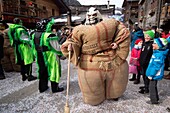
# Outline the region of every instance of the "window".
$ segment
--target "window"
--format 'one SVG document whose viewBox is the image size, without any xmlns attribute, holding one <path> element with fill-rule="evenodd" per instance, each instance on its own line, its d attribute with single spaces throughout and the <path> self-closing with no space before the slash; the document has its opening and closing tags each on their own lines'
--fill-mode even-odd
<svg viewBox="0 0 170 113">
<path fill-rule="evenodd" d="M 43 6 L 43 10 L 46 10 L 46 8 L 47 7 Z"/>
<path fill-rule="evenodd" d="M 55 13 L 55 10 L 53 8 L 52 10 L 52 14 L 54 17 Z"/>
</svg>

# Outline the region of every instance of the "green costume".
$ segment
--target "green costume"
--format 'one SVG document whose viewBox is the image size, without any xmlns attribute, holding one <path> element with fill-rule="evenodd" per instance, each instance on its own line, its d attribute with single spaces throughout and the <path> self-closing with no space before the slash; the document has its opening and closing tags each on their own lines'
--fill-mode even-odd
<svg viewBox="0 0 170 113">
<path fill-rule="evenodd" d="M 48 47 L 46 48 L 48 49 L 43 51 L 43 56 L 45 63 L 46 68 L 47 66 L 48 74 L 50 81 L 56 82 L 58 83 L 60 79 L 61 73 L 61 66 L 59 62 L 59 56 L 62 56 L 62 53 L 59 48 L 57 52 L 55 49 L 54 50 L 50 43 L 51 42 L 55 41 L 57 42 L 56 44 L 58 43 L 58 37 L 53 34 L 49 32 L 43 32 L 40 38 L 40 46 L 43 47 Z M 33 44 L 33 49 L 35 50 L 34 53 L 36 57 L 37 55 L 38 57 L 36 48 Z M 34 41 L 35 35 L 34 33 L 32 38 Z M 40 67 L 40 65 L 38 65 L 38 70 Z M 42 75 L 39 75 L 39 72 L 38 75 L 40 76 Z M 59 46 L 59 45 L 55 45 L 58 46 Z M 38 58 L 37 56 L 36 59 Z"/>
<path fill-rule="evenodd" d="M 33 52 L 31 46 L 31 42 L 30 37 L 28 33 L 26 28 L 23 25 L 22 27 L 22 22 L 19 18 L 16 18 L 12 21 L 14 21 L 14 24 L 10 24 L 8 34 L 10 39 L 10 43 L 13 47 L 14 45 L 15 51 L 14 49 L 15 55 L 15 60 L 16 64 L 17 64 L 21 65 L 21 71 L 22 79 L 24 82 L 27 78 L 29 82 L 30 81 L 37 79 L 37 77 L 32 76 L 32 64 L 34 60 Z"/>
<path fill-rule="evenodd" d="M 8 27 L 10 28 L 8 32 L 8 33 L 10 40 L 11 45 L 15 47 L 15 51 L 16 61 L 17 64 L 21 64 L 22 62 L 23 60 L 24 62 L 22 63 L 26 64 L 24 65 L 31 64 L 34 60 L 33 54 L 30 44 L 30 38 L 28 33 L 26 29 L 26 28 L 21 25 L 16 24 L 12 24 Z"/>
<path fill-rule="evenodd" d="M 54 34 L 53 34 L 51 30 L 51 26 L 54 24 L 54 20 L 53 20 L 49 22 L 49 20 L 43 20 L 37 23 L 37 30 L 32 36 L 32 41 L 35 57 L 36 55 L 36 60 L 38 67 L 39 88 L 39 92 L 43 92 L 48 89 L 48 80 L 52 81 L 51 82 L 52 91 L 53 93 L 62 91 L 64 90 L 63 88 L 59 88 L 58 85 L 61 75 L 61 67 L 59 57 L 62 56 L 62 52 L 60 51 L 60 47 L 58 41 L 58 37 Z"/>
</svg>

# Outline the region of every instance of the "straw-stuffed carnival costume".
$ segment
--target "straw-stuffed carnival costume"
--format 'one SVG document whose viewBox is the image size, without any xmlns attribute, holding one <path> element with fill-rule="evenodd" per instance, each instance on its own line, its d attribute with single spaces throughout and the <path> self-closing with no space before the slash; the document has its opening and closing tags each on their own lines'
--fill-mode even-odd
<svg viewBox="0 0 170 113">
<path fill-rule="evenodd" d="M 59 88 L 58 84 L 60 79 L 61 73 L 61 66 L 59 62 L 59 57 L 62 56 L 58 42 L 58 37 L 54 34 L 52 33 L 51 28 L 54 23 L 54 22 L 53 18 L 51 21 L 47 19 L 42 19 L 41 21 L 37 22 L 36 27 L 37 27 L 37 31 L 32 35 L 33 45 L 34 50 L 38 67 L 39 86 L 39 91 L 42 92 L 46 91 L 48 88 L 48 80 L 52 81 L 51 82 L 51 88 L 53 93 L 58 92 L 60 92 L 64 90 L 63 88 Z"/>
<path fill-rule="evenodd" d="M 125 26 L 120 22 L 114 19 L 107 19 L 109 20 L 104 20 L 94 25 L 80 25 L 74 28 L 71 36 L 62 45 L 61 49 L 64 56 L 68 57 L 69 52 L 68 51 L 68 47 L 71 43 L 72 46 L 71 61 L 74 65 L 78 66 L 78 77 L 79 85 L 83 95 L 83 99 L 85 103 L 89 104 L 94 105 L 100 104 L 102 102 L 106 99 L 117 99 L 123 94 L 126 89 L 127 84 L 128 80 L 128 64 L 126 60 L 129 52 L 129 45 L 130 43 L 129 32 Z"/>
</svg>

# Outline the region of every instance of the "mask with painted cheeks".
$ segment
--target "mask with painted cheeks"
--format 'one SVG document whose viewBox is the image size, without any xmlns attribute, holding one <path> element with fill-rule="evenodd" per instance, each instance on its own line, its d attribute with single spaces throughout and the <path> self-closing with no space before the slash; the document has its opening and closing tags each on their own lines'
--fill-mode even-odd
<svg viewBox="0 0 170 113">
<path fill-rule="evenodd" d="M 97 23 L 103 20 L 102 19 L 100 12 L 96 9 L 97 8 L 91 7 L 88 11 L 86 15 L 86 20 L 85 24 L 88 25 L 92 25 Z"/>
</svg>

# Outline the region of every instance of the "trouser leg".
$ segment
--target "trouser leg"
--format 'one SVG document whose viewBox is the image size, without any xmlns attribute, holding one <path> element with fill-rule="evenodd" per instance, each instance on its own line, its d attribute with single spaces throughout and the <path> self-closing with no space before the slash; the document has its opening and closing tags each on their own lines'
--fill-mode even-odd
<svg viewBox="0 0 170 113">
<path fill-rule="evenodd" d="M 21 65 L 21 69 L 22 81 L 25 81 L 27 79 L 26 72 L 26 65 L 22 64 Z"/>
<path fill-rule="evenodd" d="M 42 92 L 46 91 L 48 88 L 48 76 L 47 69 L 44 67 L 39 67 L 39 91 Z"/>
<path fill-rule="evenodd" d="M 26 66 L 26 72 L 28 76 L 31 75 L 32 75 L 32 63 L 27 65 Z"/>
<path fill-rule="evenodd" d="M 159 97 L 157 87 L 157 80 L 151 80 L 149 86 L 150 95 L 151 103 L 158 103 Z"/>
<path fill-rule="evenodd" d="M 3 70 L 2 65 L 0 60 L 0 80 L 5 79 L 4 71 Z"/>
<path fill-rule="evenodd" d="M 140 82 L 140 75 L 141 77 L 140 68 L 138 66 L 137 69 L 138 73 L 135 81 L 134 80 L 134 84 L 139 84 Z"/>
<path fill-rule="evenodd" d="M 165 65 L 164 70 L 168 71 L 169 64 L 168 55 L 165 59 Z"/>
<path fill-rule="evenodd" d="M 145 87 L 145 93 L 148 93 L 149 91 L 149 85 L 150 81 L 146 75 L 144 75 L 145 79 L 144 83 Z"/>
<path fill-rule="evenodd" d="M 47 66 L 46 68 L 45 64 L 42 53 L 40 52 L 38 52 L 38 57 L 37 61 L 39 68 L 38 67 L 39 71 L 38 69 L 39 79 L 39 91 L 42 92 L 46 91 L 48 88 L 48 75 Z"/>
<path fill-rule="evenodd" d="M 33 76 L 32 73 L 32 63 L 27 65 L 26 66 L 26 72 L 28 76 L 28 81 L 32 81 L 37 79 L 37 77 Z"/>
</svg>

